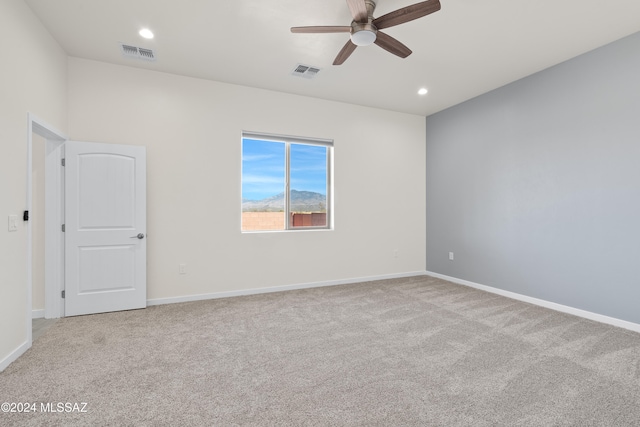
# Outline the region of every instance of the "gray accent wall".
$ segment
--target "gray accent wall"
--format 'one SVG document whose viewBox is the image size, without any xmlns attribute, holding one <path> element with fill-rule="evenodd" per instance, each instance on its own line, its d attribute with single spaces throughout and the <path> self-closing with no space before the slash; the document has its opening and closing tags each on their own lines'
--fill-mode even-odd
<svg viewBox="0 0 640 427">
<path fill-rule="evenodd" d="M 426 266 L 429 271 L 640 324 L 640 32 L 428 117 L 426 121 Z M 448 260 L 449 251 L 454 253 L 454 261 Z"/>
</svg>

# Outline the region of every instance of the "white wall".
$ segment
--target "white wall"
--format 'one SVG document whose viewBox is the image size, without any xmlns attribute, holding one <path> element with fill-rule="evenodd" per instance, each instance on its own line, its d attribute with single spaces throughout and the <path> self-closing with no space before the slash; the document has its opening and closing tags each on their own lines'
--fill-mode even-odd
<svg viewBox="0 0 640 427">
<path fill-rule="evenodd" d="M 0 159 L 0 370 L 28 347 L 28 330 L 31 326 L 26 314 L 32 309 L 28 306 L 27 269 L 27 259 L 26 255 L 27 241 L 26 224 L 20 221 L 17 232 L 7 232 L 7 217 L 12 214 L 21 217 L 26 205 L 27 161 L 27 112 L 33 113 L 41 119 L 64 131 L 66 127 L 66 54 L 50 36 L 22 0 L 3 0 L 0 4 L 0 51 L 3 59 L 0 68 L 0 144 L 2 148 Z"/>
<path fill-rule="evenodd" d="M 69 58 L 69 135 L 76 140 L 146 145 L 148 159 L 148 298 L 153 300 L 201 294 L 424 271 L 425 247 L 425 133 L 423 117 L 136 69 L 74 58 Z M 335 231 L 241 234 L 240 136 L 242 130 L 333 139 L 335 150 Z M 187 263 L 188 275 L 178 275 L 178 263 Z M 399 251 L 398 259 L 392 255 L 395 249 Z"/>
<path fill-rule="evenodd" d="M 640 323 L 640 134 L 640 32 L 434 115 L 427 118 L 427 269 L 433 272 L 631 322 Z M 448 261 L 448 251 L 455 251 L 455 261 Z"/>
</svg>

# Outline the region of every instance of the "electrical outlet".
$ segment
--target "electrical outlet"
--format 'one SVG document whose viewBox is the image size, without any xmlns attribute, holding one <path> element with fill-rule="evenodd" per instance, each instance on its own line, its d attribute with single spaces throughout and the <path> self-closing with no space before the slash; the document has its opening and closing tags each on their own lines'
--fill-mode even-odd
<svg viewBox="0 0 640 427">
<path fill-rule="evenodd" d="M 179 274 L 183 275 L 187 273 L 186 266 L 186 264 L 182 263 L 183 264 L 179 264 Z"/>
<path fill-rule="evenodd" d="M 8 220 L 8 231 L 10 232 L 14 232 L 18 230 L 18 216 L 16 215 L 9 215 Z"/>
<path fill-rule="evenodd" d="M 397 250 L 396 248 L 393 252 L 393 254 L 394 258 L 398 258 L 399 254 L 398 248 Z"/>
<path fill-rule="evenodd" d="M 449 252 L 449 260 L 453 261 L 454 259 L 454 254 L 453 252 Z"/>
</svg>

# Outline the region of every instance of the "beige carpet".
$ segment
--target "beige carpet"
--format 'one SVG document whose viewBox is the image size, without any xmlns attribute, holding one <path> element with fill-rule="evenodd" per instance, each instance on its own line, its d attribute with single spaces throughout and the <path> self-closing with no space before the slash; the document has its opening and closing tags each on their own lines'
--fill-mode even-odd
<svg viewBox="0 0 640 427">
<path fill-rule="evenodd" d="M 36 402 L 37 413 L 0 413 L 0 425 L 80 425 L 84 426 L 121 425 L 243 425 L 264 426 L 297 425 L 438 426 L 627 426 L 640 425 L 640 334 L 556 312 L 429 277 L 428 276 L 153 307 L 143 310 L 62 319 L 50 328 L 25 355 L 0 374 L 0 402 Z M 86 413 L 40 413 L 42 403 L 86 403 Z"/>
</svg>

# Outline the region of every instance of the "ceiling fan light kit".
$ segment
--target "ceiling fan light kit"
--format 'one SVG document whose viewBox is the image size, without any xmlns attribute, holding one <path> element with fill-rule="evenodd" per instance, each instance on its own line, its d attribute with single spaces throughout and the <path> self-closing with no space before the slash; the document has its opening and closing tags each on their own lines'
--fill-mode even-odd
<svg viewBox="0 0 640 427">
<path fill-rule="evenodd" d="M 377 29 L 370 23 L 362 24 L 354 22 L 352 25 L 352 29 L 350 38 L 353 43 L 358 46 L 366 46 L 370 45 L 374 43 L 377 37 Z"/>
<path fill-rule="evenodd" d="M 335 58 L 333 65 L 341 65 L 353 52 L 359 46 L 366 46 L 375 44 L 393 54 L 402 58 L 409 56 L 412 52 L 409 48 L 394 38 L 378 30 L 408 22 L 438 11 L 441 7 L 439 0 L 429 0 L 399 9 L 377 18 L 372 17 L 377 4 L 372 0 L 346 0 L 352 16 L 353 20 L 350 26 L 317 26 L 291 27 L 291 33 L 333 33 L 350 32 L 350 38 Z"/>
</svg>

